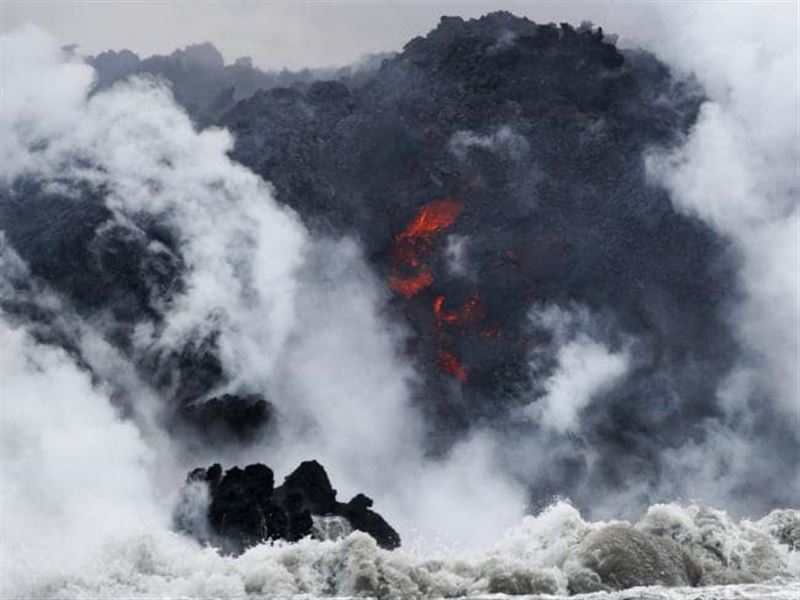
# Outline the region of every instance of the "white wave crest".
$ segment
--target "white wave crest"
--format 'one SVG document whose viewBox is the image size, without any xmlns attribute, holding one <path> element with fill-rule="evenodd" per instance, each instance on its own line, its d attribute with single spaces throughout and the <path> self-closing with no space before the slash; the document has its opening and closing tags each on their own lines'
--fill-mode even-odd
<svg viewBox="0 0 800 600">
<path fill-rule="evenodd" d="M 800 523 L 800 511 L 791 510 L 775 511 L 760 521 L 735 521 L 723 512 L 692 505 L 665 504 L 652 506 L 639 522 L 585 522 L 577 510 L 567 502 L 557 502 L 537 516 L 527 517 L 489 552 L 457 555 L 435 561 L 405 550 L 391 552 L 380 549 L 370 536 L 357 531 L 338 541 L 306 539 L 294 544 L 280 543 L 258 545 L 238 557 L 224 556 L 181 535 L 164 530 L 113 539 L 94 559 L 73 573 L 31 578 L 24 586 L 11 590 L 7 597 L 68 598 L 204 598 L 371 597 L 384 598 L 479 597 L 493 594 L 566 596 L 591 579 L 597 584 L 594 593 L 578 595 L 585 598 L 619 598 L 613 587 L 614 577 L 642 578 L 623 597 L 660 598 L 724 598 L 745 597 L 790 598 L 800 590 L 800 567 L 798 551 L 786 543 L 785 532 Z M 648 557 L 632 542 L 623 549 L 613 543 L 591 546 L 597 553 L 591 565 L 584 555 L 590 541 L 600 539 L 612 532 L 638 535 L 657 549 L 668 547 L 700 569 L 699 587 L 684 586 L 670 587 L 660 584 L 666 573 L 648 573 Z M 618 553 L 624 550 L 635 559 L 620 566 Z M 600 573 L 591 569 L 601 564 Z"/>
</svg>

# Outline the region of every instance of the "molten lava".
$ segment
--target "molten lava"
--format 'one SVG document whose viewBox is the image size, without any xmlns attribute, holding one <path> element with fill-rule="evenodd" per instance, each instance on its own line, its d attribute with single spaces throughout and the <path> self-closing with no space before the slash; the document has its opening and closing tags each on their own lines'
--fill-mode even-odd
<svg viewBox="0 0 800 600">
<path fill-rule="evenodd" d="M 389 281 L 389 285 L 390 289 L 408 299 L 414 296 L 424 289 L 430 286 L 434 280 L 430 272 L 427 269 L 417 274 L 406 278 L 399 277 L 395 275 L 390 276 Z"/>
<path fill-rule="evenodd" d="M 444 350 L 440 349 L 437 354 L 437 363 L 440 368 L 447 373 L 456 377 L 459 381 L 464 382 L 468 379 L 468 373 L 462 366 L 457 358 L 452 354 Z"/>
<path fill-rule="evenodd" d="M 431 236 L 451 226 L 455 220 L 463 210 L 463 206 L 458 202 L 448 198 L 433 201 L 427 204 L 420 209 L 417 214 L 404 231 L 397 237 L 398 241 L 402 239 Z"/>
<path fill-rule="evenodd" d="M 434 238 L 440 233 L 451 226 L 463 211 L 462 204 L 450 198 L 444 198 L 430 202 L 421 208 L 403 231 L 396 236 L 392 260 L 392 270 L 388 282 L 390 289 L 408 300 L 432 285 L 434 280 L 429 261 Z M 432 305 L 439 330 L 444 325 L 464 325 L 473 323 L 484 317 L 484 309 L 476 292 L 457 311 L 448 311 L 444 309 L 445 296 L 437 296 Z M 437 336 L 439 346 L 436 361 L 439 368 L 463 382 L 467 381 L 468 373 L 456 356 L 442 347 L 443 339 L 440 332 Z"/>
<path fill-rule="evenodd" d="M 465 302 L 458 311 L 446 311 L 443 306 L 445 300 L 444 296 L 438 296 L 433 303 L 433 307 L 435 316 L 439 325 L 454 325 L 461 324 L 463 325 L 475 323 L 485 317 L 485 310 L 480 300 L 479 294 L 475 291 Z"/>
<path fill-rule="evenodd" d="M 438 296 L 434 301 L 433 306 L 436 319 L 439 324 L 456 324 L 459 320 L 458 314 L 453 312 L 448 312 L 443 309 L 444 296 Z"/>
<path fill-rule="evenodd" d="M 433 276 L 427 265 L 427 259 L 430 254 L 431 246 L 434 236 L 452 225 L 463 209 L 460 203 L 448 197 L 430 202 L 422 207 L 408 225 L 405 230 L 396 236 L 392 262 L 393 272 L 389 279 L 389 285 L 392 290 L 408 299 L 414 296 L 434 282 Z M 407 270 L 416 270 L 417 272 L 411 275 L 400 273 Z"/>
<path fill-rule="evenodd" d="M 461 204 L 449 198 L 432 201 L 423 206 L 408 225 L 405 230 L 396 236 L 393 259 L 393 266 L 397 268 L 404 267 L 419 268 L 430 253 L 430 246 L 435 235 L 451 226 L 463 209 Z"/>
<path fill-rule="evenodd" d="M 461 312 L 461 317 L 463 321 L 472 323 L 482 319 L 485 317 L 485 310 L 477 292 L 474 292 L 467 300 L 462 307 Z"/>
</svg>

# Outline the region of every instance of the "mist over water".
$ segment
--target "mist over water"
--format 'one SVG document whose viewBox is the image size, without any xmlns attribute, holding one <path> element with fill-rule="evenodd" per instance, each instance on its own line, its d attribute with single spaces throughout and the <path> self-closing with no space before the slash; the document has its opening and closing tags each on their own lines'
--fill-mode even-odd
<svg viewBox="0 0 800 600">
<path fill-rule="evenodd" d="M 696 122 L 675 148 L 651 147 L 644 156 L 651 184 L 665 187 L 676 211 L 702 221 L 731 246 L 737 271 L 724 316 L 739 346 L 713 401 L 720 414 L 701 420 L 685 445 L 663 447 L 659 473 L 632 473 L 624 482 L 607 477 L 609 455 L 580 441 L 601 419 L 607 396 L 641 369 L 646 342 L 617 328 L 604 311 L 577 303 L 531 303 L 526 314 L 530 327 L 547 334 L 550 346 L 530 349 L 526 362 L 538 385 L 502 422 L 478 421 L 443 450 L 429 447 L 436 428 L 414 400 L 425 378 L 406 351 L 413 334 L 391 303 L 393 293 L 370 264 L 361 239 L 320 234 L 277 199 L 271 184 L 231 158 L 235 140 L 224 128 L 197 129 L 162 81 L 137 76 L 97 92 L 95 71 L 40 29 L 22 29 L 2 37 L 2 199 L 8 207 L 43 198 L 42 220 L 58 227 L 59 215 L 84 210 L 75 221 L 102 235 L 120 235 L 143 253 L 136 269 L 146 294 L 122 298 L 128 312 L 77 299 L 27 265 L 32 233 L 2 233 L 2 458 L 2 595 L 10 597 L 281 597 L 293 594 L 398 597 L 592 592 L 592 550 L 614 556 L 640 532 L 668 540 L 651 551 L 667 564 L 664 586 L 773 585 L 751 593 L 796 594 L 799 573 L 798 386 L 799 332 L 798 92 L 786 84 L 797 79 L 797 39 L 791 25 L 703 6 L 664 12 L 671 37 L 643 32 L 643 42 L 678 72 L 694 74 L 707 95 Z M 324 464 L 341 498 L 364 490 L 403 537 L 404 549 L 388 553 L 358 531 L 343 540 L 261 544 L 238 557 L 227 557 L 172 530 L 172 513 L 187 470 L 217 462 L 227 466 L 264 462 L 281 478 L 309 457 Z M 172 429 L 164 398 L 179 392 L 172 352 L 213 342 L 223 375 L 211 393 L 262 393 L 273 404 L 281 426 L 264 430 L 246 445 L 206 444 L 190 431 Z M 530 151 L 509 129 L 483 135 L 464 133 L 450 140 L 451 152 L 467 158 L 474 147 L 516 157 Z M 469 280 L 469 239 L 454 235 L 447 242 L 448 269 Z M 581 511 L 556 495 L 578 455 L 582 461 Z M 704 575 L 670 561 L 676 551 L 674 543 Z M 613 518 L 627 518 L 626 530 L 614 530 Z"/>
</svg>

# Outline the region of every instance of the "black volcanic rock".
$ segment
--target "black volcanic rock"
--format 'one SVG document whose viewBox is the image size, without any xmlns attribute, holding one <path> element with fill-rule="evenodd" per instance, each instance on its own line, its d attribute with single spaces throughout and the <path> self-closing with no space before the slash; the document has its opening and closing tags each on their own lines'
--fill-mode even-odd
<svg viewBox="0 0 800 600">
<path fill-rule="evenodd" d="M 90 315 L 100 310 L 109 310 L 118 329 L 117 333 L 122 336 L 129 326 L 143 317 L 158 318 L 160 305 L 182 288 L 181 275 L 184 265 L 175 251 L 175 241 L 170 232 L 159 224 L 143 218 L 135 227 L 123 225 L 114 220 L 112 213 L 104 204 L 104 192 L 86 185 L 79 185 L 65 193 L 53 193 L 41 182 L 20 178 L 8 189 L 0 186 L 0 228 L 15 252 L 27 263 L 32 275 L 41 278 L 72 301 L 81 314 Z"/>
<path fill-rule="evenodd" d="M 425 379 L 417 403 L 435 425 L 434 447 L 445 448 L 476 421 L 503 422 L 513 410 L 542 394 L 541 383 L 556 363 L 550 334 L 530 321 L 531 308 L 540 305 L 581 306 L 598 315 L 606 346 L 618 350 L 626 339 L 635 339 L 643 346 L 631 373 L 584 415 L 592 436 L 586 443 L 619 456 L 609 471 L 656 469 L 661 452 L 653 444 L 679 447 L 700 433 L 686 424 L 717 416 L 716 391 L 738 351 L 726 314 L 735 265 L 726 242 L 699 220 L 675 210 L 667 193 L 648 178 L 644 157 L 649 150 L 677 144 L 695 121 L 704 96 L 691 79 L 678 79 L 650 53 L 619 49 L 597 28 L 537 24 L 501 11 L 474 20 L 446 17 L 428 36 L 415 38 L 370 77 L 358 82 L 316 83 L 311 90 L 263 90 L 239 103 L 218 121 L 236 135 L 235 158 L 274 184 L 278 200 L 293 207 L 315 230 L 357 236 L 375 269 L 395 292 L 394 309 L 406 319 L 414 333 L 408 349 Z M 461 208 L 452 222 L 413 246 L 425 259 L 404 260 L 398 241 L 419 215 L 437 202 L 452 202 Z M 576 498 L 579 486 L 553 472 L 554 488 Z M 531 351 L 546 357 L 538 371 L 530 368 Z M 419 289 L 397 294 L 405 280 L 419 285 Z"/>
<path fill-rule="evenodd" d="M 206 469 L 198 468 L 189 474 L 181 505 L 176 509 L 176 527 L 212 543 L 227 552 L 240 553 L 249 547 L 270 540 L 296 541 L 313 533 L 313 516 L 338 516 L 346 518 L 354 529 L 369 533 L 382 548 L 393 549 L 400 546 L 400 536 L 378 513 L 371 510 L 372 500 L 360 493 L 346 504 L 336 502 L 336 491 L 332 487 L 323 466 L 315 461 L 306 461 L 285 478 L 283 486 L 275 488 L 272 470 L 261 464 L 249 465 L 243 469 L 234 467 L 224 472 L 218 463 Z M 206 528 L 186 519 L 190 487 L 199 483 L 208 485 L 209 503 L 206 514 L 202 515 L 210 529 L 210 534 L 205 537 L 197 532 L 205 532 Z"/>
<path fill-rule="evenodd" d="M 240 57 L 230 64 L 225 64 L 224 57 L 212 43 L 191 44 L 168 55 L 158 55 L 142 58 L 128 50 L 115 51 L 109 50 L 86 59 L 98 72 L 97 91 L 104 89 L 119 81 L 134 76 L 159 78 L 168 82 L 175 98 L 198 124 L 207 125 L 239 101 L 252 95 L 258 90 L 293 86 L 304 88 L 321 79 L 348 78 L 359 79 L 379 66 L 381 59 L 390 54 L 380 54 L 368 56 L 358 65 L 333 69 L 306 69 L 299 71 L 264 71 L 254 66 L 251 57 Z"/>
<path fill-rule="evenodd" d="M 396 531 L 385 521 L 381 515 L 369 509 L 373 504 L 372 499 L 362 494 L 358 494 L 345 505 L 338 504 L 338 514 L 348 519 L 353 529 L 366 532 L 376 539 L 381 547 L 392 549 L 400 546 L 400 538 Z"/>
<path fill-rule="evenodd" d="M 336 508 L 336 491 L 332 487 L 324 468 L 316 460 L 302 462 L 299 467 L 285 478 L 284 483 L 276 492 L 276 496 L 289 505 L 296 506 L 298 510 L 307 510 L 314 514 L 324 515 L 329 514 L 335 514 Z"/>
</svg>

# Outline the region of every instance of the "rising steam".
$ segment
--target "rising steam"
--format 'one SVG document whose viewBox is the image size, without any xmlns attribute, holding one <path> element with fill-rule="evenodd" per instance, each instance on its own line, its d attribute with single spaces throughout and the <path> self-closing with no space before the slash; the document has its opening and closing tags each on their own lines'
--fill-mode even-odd
<svg viewBox="0 0 800 600">
<path fill-rule="evenodd" d="M 523 502 L 521 491 L 506 481 L 491 456 L 493 441 L 477 436 L 453 450 L 452 459 L 425 461 L 422 438 L 425 428 L 407 402 L 414 375 L 397 350 L 403 331 L 387 326 L 380 310 L 388 294 L 365 266 L 357 246 L 351 241 L 312 241 L 295 214 L 273 202 L 268 184 L 227 157 L 232 137 L 218 128 L 197 132 L 162 84 L 138 78 L 92 95 L 93 72 L 40 31 L 27 29 L 3 37 L 3 177 L 6 184 L 20 178 L 37 180 L 61 194 L 58 202 L 70 203 L 83 188 L 99 193 L 117 225 L 135 231 L 143 216 L 160 221 L 178 239 L 174 247 L 156 247 L 157 252 L 177 252 L 186 269 L 181 292 L 159 302 L 160 316 L 137 322 L 127 357 L 94 351 L 91 341 L 114 329 L 109 315 L 84 318 L 50 290 L 23 300 L 44 306 L 45 296 L 58 304 L 58 311 L 83 333 L 70 353 L 36 342 L 32 334 L 42 332 L 42 323 L 28 325 L 13 317 L 3 324 L 3 515 L 13 515 L 14 527 L 4 525 L 3 551 L 10 556 L 31 537 L 45 539 L 47 529 L 60 529 L 75 561 L 87 559 L 81 549 L 119 532 L 115 526 L 167 526 L 171 500 L 187 469 L 220 458 L 217 453 L 182 455 L 179 440 L 163 445 L 164 431 L 135 428 L 134 422 L 153 422 L 145 398 L 159 395 L 146 382 L 125 377 L 138 362 L 212 334 L 217 338 L 228 390 L 248 389 L 273 399 L 282 421 L 279 437 L 245 449 L 226 451 L 225 462 L 268 461 L 279 473 L 312 456 L 325 464 L 344 496 L 370 482 L 371 494 L 409 535 L 462 534 L 469 543 L 490 537 L 519 518 Z M 18 281 L 4 280 L 4 302 L 23 301 Z M 476 513 L 484 518 L 479 528 L 469 523 Z M 41 508 L 41 502 L 57 502 L 57 510 Z M 153 481 L 168 464 L 168 473 Z M 32 562 L 46 569 L 47 560 Z"/>
</svg>

